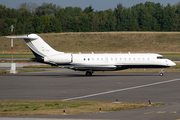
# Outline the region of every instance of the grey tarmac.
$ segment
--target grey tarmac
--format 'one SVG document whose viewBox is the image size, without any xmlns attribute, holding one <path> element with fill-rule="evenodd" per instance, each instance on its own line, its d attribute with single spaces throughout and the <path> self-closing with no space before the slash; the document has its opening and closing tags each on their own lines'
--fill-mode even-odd
<svg viewBox="0 0 180 120">
<path fill-rule="evenodd" d="M 22 118 L 47 118 L 70 119 L 113 119 L 132 120 L 130 119 L 139 120 L 157 120 L 161 119 L 166 120 L 179 120 L 180 118 L 180 79 L 180 73 L 165 73 L 165 76 L 161 77 L 158 76 L 158 73 L 94 73 L 93 76 L 88 77 L 84 76 L 84 72 L 74 72 L 68 71 L 64 72 L 60 71 L 49 71 L 51 72 L 44 71 L 46 72 L 22 73 L 13 75 L 0 75 L 0 99 L 3 100 L 11 99 L 32 100 L 60 100 L 90 95 L 94 96 L 87 97 L 83 97 L 76 100 L 84 100 L 107 101 L 114 101 L 117 99 L 121 102 L 131 101 L 142 102 L 148 102 L 149 99 L 152 102 L 163 102 L 167 105 L 154 107 L 138 109 L 126 111 L 111 112 L 105 113 L 86 114 L 70 115 L 49 115 L 27 116 L 19 116 Z M 101 94 L 95 95 L 94 94 L 100 93 L 104 93 L 107 92 L 107 94 Z M 142 87 L 138 87 L 138 86 L 146 85 Z M 171 82 L 164 82 L 169 81 Z M 153 84 L 158 83 L 160 84 Z"/>
</svg>

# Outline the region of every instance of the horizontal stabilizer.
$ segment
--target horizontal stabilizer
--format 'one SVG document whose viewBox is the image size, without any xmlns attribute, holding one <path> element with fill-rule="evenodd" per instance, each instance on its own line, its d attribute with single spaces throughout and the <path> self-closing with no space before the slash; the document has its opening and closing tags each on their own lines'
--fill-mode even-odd
<svg viewBox="0 0 180 120">
<path fill-rule="evenodd" d="M 22 36 L 5 36 L 8 38 L 14 38 L 25 39 L 29 39 L 33 40 L 38 39 L 38 37 L 34 37 Z"/>
</svg>

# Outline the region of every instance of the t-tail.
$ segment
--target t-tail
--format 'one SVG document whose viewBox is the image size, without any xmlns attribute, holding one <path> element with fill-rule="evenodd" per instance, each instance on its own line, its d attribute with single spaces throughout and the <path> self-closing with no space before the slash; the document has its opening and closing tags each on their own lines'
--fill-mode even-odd
<svg viewBox="0 0 180 120">
<path fill-rule="evenodd" d="M 60 52 L 55 50 L 50 46 L 39 36 L 35 34 L 29 34 L 31 35 L 21 36 L 8 36 L 8 38 L 19 38 L 24 39 L 26 43 L 30 49 L 33 53 L 35 57 L 35 58 L 30 59 L 37 62 L 52 64 L 50 65 L 57 65 L 53 60 L 53 56 L 57 56 L 58 55 L 63 56 L 64 54 L 64 52 Z M 71 60 L 71 57 L 70 58 Z"/>
</svg>

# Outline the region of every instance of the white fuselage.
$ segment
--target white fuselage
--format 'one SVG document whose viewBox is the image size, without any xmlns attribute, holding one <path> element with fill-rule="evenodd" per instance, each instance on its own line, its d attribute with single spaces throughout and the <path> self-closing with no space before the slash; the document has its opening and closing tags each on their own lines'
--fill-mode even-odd
<svg viewBox="0 0 180 120">
<path fill-rule="evenodd" d="M 93 54 L 59 54 L 51 56 L 49 56 L 50 60 L 45 57 L 44 61 L 47 62 L 52 61 L 50 62 L 60 66 L 64 66 L 66 65 L 73 66 L 72 69 L 75 68 L 77 68 L 74 70 L 83 70 L 92 69 L 93 71 L 98 70 L 104 70 L 102 69 L 103 68 L 98 69 L 98 66 L 105 66 L 105 70 L 119 70 L 131 68 L 161 68 L 170 67 L 175 65 L 175 63 L 170 60 L 165 58 L 161 55 L 157 54 L 97 54 L 91 53 Z M 115 68 L 113 69 L 107 69 L 108 65 L 111 68 Z M 88 69 L 83 68 L 81 67 L 84 66 Z M 82 66 L 80 67 L 74 67 L 76 66 Z M 92 66 L 91 68 L 89 67 Z"/>
</svg>

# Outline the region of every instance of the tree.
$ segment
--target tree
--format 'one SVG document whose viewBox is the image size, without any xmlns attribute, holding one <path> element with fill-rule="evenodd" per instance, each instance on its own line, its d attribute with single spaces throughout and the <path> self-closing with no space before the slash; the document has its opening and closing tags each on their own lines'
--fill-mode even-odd
<svg viewBox="0 0 180 120">
<path fill-rule="evenodd" d="M 107 19 L 105 25 L 107 31 L 115 31 L 116 23 L 116 19 L 114 15 L 114 13 L 112 9 L 108 9 L 110 10 L 106 10 L 107 15 Z"/>
<path fill-rule="evenodd" d="M 66 31 L 64 30 L 65 26 L 64 27 L 65 23 L 65 14 L 63 9 L 61 7 L 56 13 L 55 15 L 58 20 L 60 23 L 58 23 L 62 25 L 61 26 L 62 31 Z"/>
<path fill-rule="evenodd" d="M 122 24 L 120 23 L 124 20 L 122 20 L 124 16 L 123 15 L 123 10 L 124 8 L 122 4 L 118 4 L 117 7 L 117 9 L 116 7 L 114 11 L 116 18 L 116 30 L 118 31 L 122 31 Z"/>
<path fill-rule="evenodd" d="M 90 6 L 85 8 L 84 11 L 86 14 L 92 13 L 94 10 L 94 8 L 93 10 L 91 4 Z"/>
<path fill-rule="evenodd" d="M 171 7 L 169 3 L 165 8 L 163 13 L 162 24 L 162 30 L 165 31 L 173 31 L 173 20 L 175 16 L 175 7 Z"/>
<path fill-rule="evenodd" d="M 42 28 L 42 24 L 41 19 L 39 16 L 35 15 L 33 18 L 32 23 L 33 29 L 34 27 L 34 32 L 37 33 L 42 33 L 43 32 Z"/>
<path fill-rule="evenodd" d="M 44 33 L 48 33 L 50 30 L 51 32 L 50 27 L 50 18 L 48 16 L 44 15 L 40 17 L 41 19 L 42 25 L 41 23 L 41 28 L 43 32 Z"/>
<path fill-rule="evenodd" d="M 22 3 L 16 7 L 18 8 L 16 9 L 22 10 L 20 11 L 27 10 L 32 13 L 34 13 L 36 9 L 38 6 L 36 3 L 28 2 L 30 3 Z"/>
<path fill-rule="evenodd" d="M 19 34 L 24 34 L 26 32 L 22 29 L 23 27 L 23 23 L 22 25 L 21 21 L 19 21 L 16 26 L 16 33 Z"/>
<path fill-rule="evenodd" d="M 49 32 L 62 32 L 61 24 L 55 16 L 51 15 L 50 18 L 50 28 Z"/>
<path fill-rule="evenodd" d="M 179 31 L 180 29 L 180 18 L 179 14 L 176 14 L 173 20 L 173 31 Z"/>
<path fill-rule="evenodd" d="M 55 15 L 60 8 L 61 10 L 61 7 L 60 6 L 56 6 L 56 4 L 50 3 L 49 4 L 44 2 L 43 4 L 42 2 L 42 5 L 36 8 L 35 14 L 39 16 L 44 15 L 48 15 L 48 16 L 52 14 Z"/>
<path fill-rule="evenodd" d="M 4 23 L 3 28 L 2 35 L 10 35 L 11 33 L 9 26 L 10 27 L 7 23 Z"/>
</svg>

